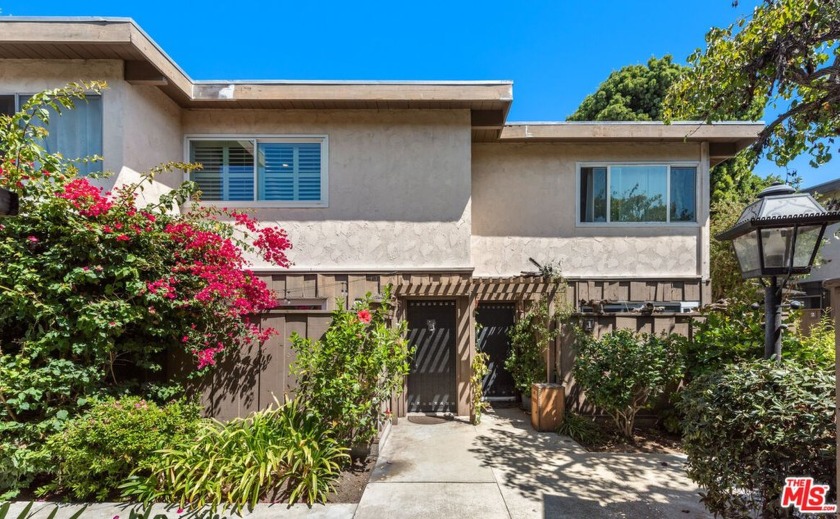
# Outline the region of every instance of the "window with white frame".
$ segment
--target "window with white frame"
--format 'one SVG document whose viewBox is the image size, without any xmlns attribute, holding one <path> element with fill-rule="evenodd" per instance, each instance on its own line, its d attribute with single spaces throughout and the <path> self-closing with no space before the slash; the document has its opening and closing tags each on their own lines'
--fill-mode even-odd
<svg viewBox="0 0 840 519">
<path fill-rule="evenodd" d="M 326 136 L 317 137 L 213 138 L 196 137 L 188 139 L 189 147 L 189 161 L 201 164 L 202 168 L 191 173 L 190 178 L 200 187 L 202 201 L 253 202 L 266 202 L 293 206 L 326 205 Z"/>
<path fill-rule="evenodd" d="M 602 165 L 587 165 L 579 168 L 579 223 L 661 223 L 696 222 L 697 167 L 693 166 L 659 164 L 649 165 L 632 165 L 606 164 Z"/>
<path fill-rule="evenodd" d="M 48 136 L 40 143 L 48 153 L 60 152 L 65 158 L 73 160 L 81 175 L 102 171 L 102 162 L 77 160 L 103 155 L 103 107 L 101 95 L 87 95 L 84 100 L 74 100 L 74 109 L 63 109 L 59 115 L 52 108 L 48 108 L 50 120 L 47 126 Z M 11 115 L 19 110 L 32 95 L 8 94 L 0 96 L 0 113 Z"/>
</svg>

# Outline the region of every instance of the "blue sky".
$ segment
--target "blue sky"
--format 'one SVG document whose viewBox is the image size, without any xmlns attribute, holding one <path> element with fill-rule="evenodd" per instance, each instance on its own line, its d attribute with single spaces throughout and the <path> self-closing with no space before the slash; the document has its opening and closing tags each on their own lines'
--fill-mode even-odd
<svg viewBox="0 0 840 519">
<path fill-rule="evenodd" d="M 704 45 L 704 35 L 710 27 L 728 25 L 740 15 L 748 14 L 760 0 L 743 0 L 733 9 L 730 0 L 682 0 L 674 2 L 648 0 L 583 2 L 566 0 L 517 2 L 484 1 L 360 2 L 300 1 L 186 2 L 147 0 L 143 2 L 23 0 L 0 0 L 3 15 L 38 16 L 120 16 L 133 18 L 193 79 L 396 79 L 443 80 L 504 79 L 514 81 L 514 101 L 508 121 L 563 120 L 611 73 L 625 65 L 646 62 L 650 57 L 671 54 L 681 64 L 693 50 Z M 806 186 L 840 177 L 840 158 L 814 171 L 803 157 L 788 166 L 800 172 Z M 760 174 L 784 172 L 774 165 L 762 160 L 756 171 Z"/>
</svg>

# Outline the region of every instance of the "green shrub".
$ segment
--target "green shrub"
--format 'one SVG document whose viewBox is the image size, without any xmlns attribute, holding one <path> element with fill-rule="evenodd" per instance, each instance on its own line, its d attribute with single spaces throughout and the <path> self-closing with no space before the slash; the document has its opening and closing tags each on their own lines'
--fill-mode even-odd
<svg viewBox="0 0 840 519">
<path fill-rule="evenodd" d="M 145 464 L 153 464 L 159 455 L 156 451 L 170 445 L 191 441 L 198 428 L 200 407 L 197 403 L 175 402 L 162 406 L 134 397 L 128 397 L 118 400 L 110 399 L 94 405 L 89 412 L 69 421 L 64 430 L 51 436 L 46 444 L 46 448 L 52 455 L 57 468 L 54 482 L 40 490 L 45 491 L 67 491 L 77 500 L 107 499 L 132 472 Z"/>
<path fill-rule="evenodd" d="M 567 412 L 557 431 L 558 434 L 568 436 L 574 440 L 585 445 L 591 445 L 599 442 L 602 437 L 601 431 L 598 425 L 590 418 L 573 413 Z"/>
<path fill-rule="evenodd" d="M 703 488 L 702 501 L 710 512 L 728 517 L 738 517 L 756 514 L 765 517 L 786 517 L 785 512 L 778 509 L 780 492 L 786 477 L 803 475 L 812 477 L 822 484 L 835 485 L 836 441 L 835 416 L 835 378 L 831 373 L 797 365 L 788 361 L 781 363 L 756 361 L 727 367 L 720 371 L 699 377 L 686 388 L 679 405 L 685 415 L 683 445 L 688 456 L 687 471 L 690 478 Z"/>
<path fill-rule="evenodd" d="M 403 320 L 393 327 L 390 322 L 390 285 L 384 291 L 381 305 L 374 307 L 371 303 L 371 295 L 356 303 L 352 309 L 346 310 L 340 306 L 332 315 L 332 322 L 322 339 L 315 341 L 293 334 L 291 338 L 297 357 L 292 369 L 298 380 L 297 397 L 307 414 L 328 425 L 335 437 L 348 446 L 369 443 L 376 435 L 383 416 L 383 403 L 388 402 L 393 394 L 401 392 L 409 367 L 410 350 L 405 335 L 407 324 Z"/>
<path fill-rule="evenodd" d="M 728 365 L 762 358 L 764 353 L 764 341 L 763 308 L 753 308 L 746 298 L 733 297 L 725 308 L 710 308 L 704 310 L 704 318 L 693 321 L 692 341 L 688 344 L 687 357 L 687 372 L 689 379 L 716 371 Z"/>
<path fill-rule="evenodd" d="M 159 451 L 157 456 L 142 465 L 122 487 L 123 497 L 147 504 L 158 501 L 177 503 L 183 508 L 195 511 L 208 504 L 214 512 L 221 507 L 230 508 L 239 513 L 246 506 L 253 508 L 260 498 L 272 492 L 284 492 L 292 503 L 302 500 L 310 504 L 324 501 L 340 471 L 340 467 L 348 461 L 346 450 L 324 431 L 325 424 L 314 417 L 302 413 L 296 401 L 255 413 L 245 419 L 235 419 L 225 424 L 211 419 L 204 421 L 193 438 Z"/>
<path fill-rule="evenodd" d="M 547 298 L 542 298 L 511 327 L 508 333 L 510 341 L 510 350 L 505 361 L 505 368 L 511 375 L 518 391 L 523 395 L 530 398 L 532 384 L 546 380 L 546 367 L 545 358 L 546 350 L 559 333 L 559 329 L 553 325 L 554 318 L 551 314 Z"/>
<path fill-rule="evenodd" d="M 688 345 L 687 368 L 689 379 L 719 370 L 728 365 L 761 359 L 764 355 L 764 307 L 753 308 L 750 298 L 743 294 L 732 296 L 725 308 L 704 309 L 704 318 L 693 321 L 692 341 Z M 787 312 L 782 323 L 787 326 L 782 333 L 782 359 L 794 359 L 799 363 L 832 370 L 835 361 L 834 328 L 830 315 L 825 316 L 805 335 L 798 325 L 799 317 L 798 312 Z"/>
<path fill-rule="evenodd" d="M 826 312 L 819 321 L 814 324 L 806 335 L 798 324 L 789 333 L 785 332 L 783 336 L 783 342 L 782 359 L 792 360 L 796 364 L 812 366 L 819 369 L 833 370 L 835 365 L 835 334 L 834 321 L 830 312 Z M 795 322 L 800 322 L 797 315 Z"/>
<path fill-rule="evenodd" d="M 587 399 L 612 417 L 620 433 L 631 439 L 636 414 L 652 399 L 662 394 L 668 384 L 679 380 L 684 374 L 683 338 L 676 335 L 660 336 L 621 329 L 607 334 L 598 339 L 582 333 L 578 334 L 577 349 L 574 367 L 575 380 L 581 386 Z"/>
</svg>

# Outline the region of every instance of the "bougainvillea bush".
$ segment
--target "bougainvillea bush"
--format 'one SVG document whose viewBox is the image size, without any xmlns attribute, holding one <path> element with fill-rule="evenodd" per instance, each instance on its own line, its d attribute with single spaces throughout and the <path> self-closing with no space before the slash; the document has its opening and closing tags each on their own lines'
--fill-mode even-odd
<svg viewBox="0 0 840 519">
<path fill-rule="evenodd" d="M 291 246 L 282 229 L 260 226 L 246 214 L 191 206 L 187 212 L 179 210 L 198 196 L 194 184 L 187 182 L 149 205 L 138 204 L 138 195 L 157 173 L 193 167 L 185 164 L 169 164 L 152 171 L 139 183 L 103 193 L 90 179 L 78 177 L 74 164 L 58 154 L 48 154 L 41 145 L 49 115 L 72 108 L 74 102 L 84 102 L 85 93 L 103 88 L 100 83 L 74 85 L 34 95 L 14 116 L 0 116 L 0 186 L 20 194 L 20 215 L 0 220 L 0 428 L 0 495 L 29 484 L 48 458 L 38 449 L 46 436 L 61 429 L 65 421 L 84 410 L 94 400 L 108 393 L 142 392 L 139 384 L 161 369 L 165 351 L 178 347 L 193 357 L 196 374 L 211 369 L 221 355 L 251 341 L 264 341 L 272 331 L 261 328 L 247 317 L 275 305 L 270 288 L 247 269 L 245 254 L 258 254 L 279 266 L 288 266 L 284 252 Z"/>
</svg>

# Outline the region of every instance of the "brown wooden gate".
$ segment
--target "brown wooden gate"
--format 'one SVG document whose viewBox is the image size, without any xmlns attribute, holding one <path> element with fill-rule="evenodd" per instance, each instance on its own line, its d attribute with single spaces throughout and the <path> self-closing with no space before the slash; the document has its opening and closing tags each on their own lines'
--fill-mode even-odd
<svg viewBox="0 0 840 519">
<path fill-rule="evenodd" d="M 408 301 L 407 308 L 408 336 L 410 344 L 416 349 L 407 383 L 407 412 L 456 412 L 457 406 L 455 359 L 456 333 L 456 310 L 455 301 Z"/>
</svg>

